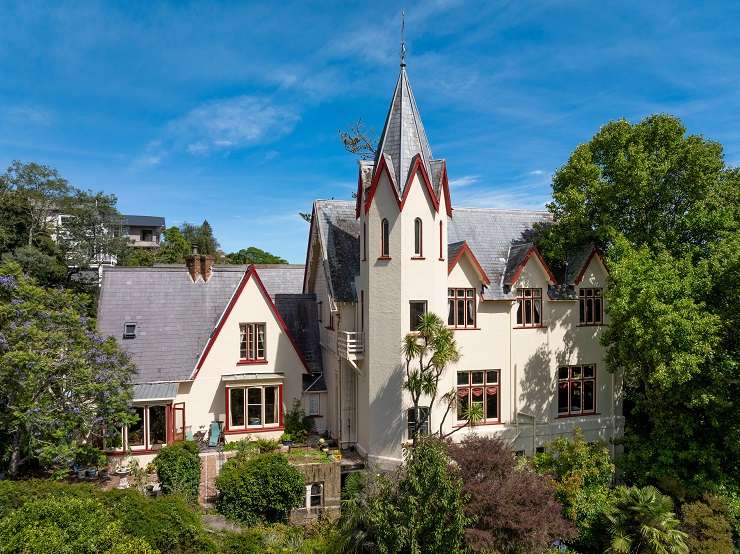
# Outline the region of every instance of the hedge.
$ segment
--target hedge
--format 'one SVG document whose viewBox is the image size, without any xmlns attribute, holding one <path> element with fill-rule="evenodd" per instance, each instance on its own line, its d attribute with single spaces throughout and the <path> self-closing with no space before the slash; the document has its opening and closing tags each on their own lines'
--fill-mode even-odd
<svg viewBox="0 0 740 554">
<path fill-rule="evenodd" d="M 305 495 L 305 486 L 303 477 L 295 468 L 290 465 L 284 456 L 276 453 L 270 453 L 251 458 L 244 455 L 238 455 L 225 463 L 216 481 L 220 496 L 217 502 L 217 510 L 229 518 L 251 526 L 260 521 L 275 522 L 285 520 L 292 508 L 302 505 Z"/>
</svg>

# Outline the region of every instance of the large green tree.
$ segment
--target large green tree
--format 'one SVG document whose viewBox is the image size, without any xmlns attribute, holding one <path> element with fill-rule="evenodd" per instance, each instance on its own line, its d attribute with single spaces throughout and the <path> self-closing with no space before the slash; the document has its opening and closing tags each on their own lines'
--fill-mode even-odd
<svg viewBox="0 0 740 554">
<path fill-rule="evenodd" d="M 164 240 L 159 249 L 156 257 L 158 262 L 177 264 L 184 263 L 185 259 L 191 252 L 191 245 L 182 233 L 178 227 L 173 226 L 168 228 L 164 232 Z"/>
<path fill-rule="evenodd" d="M 45 467 L 64 467 L 93 444 L 101 444 L 112 430 L 131 420 L 128 407 L 133 366 L 111 338 L 105 340 L 95 333 L 93 321 L 84 315 L 90 300 L 85 296 L 63 289 L 44 289 L 24 275 L 17 264 L 7 263 L 0 266 L 0 454 L 11 475 L 16 476 L 23 466 L 32 462 Z"/>
<path fill-rule="evenodd" d="M 184 222 L 180 228 L 182 234 L 189 244 L 197 246 L 199 254 L 217 255 L 219 248 L 219 243 L 214 237 L 212 228 L 206 219 L 200 226 Z"/>
<path fill-rule="evenodd" d="M 226 255 L 226 261 L 231 264 L 284 264 L 288 263 L 285 259 L 253 246 Z"/>
<path fill-rule="evenodd" d="M 735 401 L 740 391 L 740 368 L 738 364 L 740 279 L 740 170 L 725 166 L 721 144 L 687 133 L 679 120 L 673 117 L 658 114 L 633 125 L 623 120 L 607 123 L 588 143 L 579 146 L 553 179 L 553 202 L 549 205 L 556 223 L 539 231 L 538 244 L 555 264 L 564 262 L 567 252 L 589 241 L 606 251 L 611 283 L 605 301 L 610 324 L 603 336 L 609 370 L 623 372 L 626 414 L 625 453 L 622 461 L 627 477 L 639 483 L 655 483 L 679 497 L 697 495 L 724 482 L 736 485 L 740 480 L 740 403 Z"/>
</svg>

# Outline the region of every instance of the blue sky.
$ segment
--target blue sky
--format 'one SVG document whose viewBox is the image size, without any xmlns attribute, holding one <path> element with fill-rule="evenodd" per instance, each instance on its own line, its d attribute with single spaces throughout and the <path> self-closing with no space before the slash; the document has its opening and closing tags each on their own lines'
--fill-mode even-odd
<svg viewBox="0 0 740 554">
<path fill-rule="evenodd" d="M 407 9 L 408 72 L 435 157 L 447 158 L 454 206 L 541 207 L 548 201 L 550 176 L 578 144 L 588 140 L 604 122 L 621 117 L 636 121 L 651 113 L 665 112 L 681 116 L 689 131 L 722 142 L 728 163 L 740 166 L 740 3 L 692 2 L 405 2 L 289 2 L 253 4 L 242 2 L 41 2 L 27 1 L 0 3 L 0 168 L 17 159 L 52 164 L 75 185 L 116 194 L 122 212 L 166 216 L 168 224 L 209 220 L 226 252 L 253 244 L 299 263 L 304 261 L 307 226 L 295 213 L 309 210 L 313 198 L 350 198 L 356 183 L 356 162 L 340 145 L 336 132 L 360 118 L 379 133 L 397 76 L 400 8 Z"/>
</svg>

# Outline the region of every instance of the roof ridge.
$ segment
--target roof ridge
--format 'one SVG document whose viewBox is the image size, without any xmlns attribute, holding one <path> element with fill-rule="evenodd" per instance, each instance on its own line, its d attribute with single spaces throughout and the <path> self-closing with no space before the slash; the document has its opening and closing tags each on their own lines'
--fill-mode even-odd
<svg viewBox="0 0 740 554">
<path fill-rule="evenodd" d="M 545 210 L 541 210 L 522 208 L 505 208 L 483 207 L 455 207 L 453 211 L 483 211 L 505 213 L 531 213 L 544 214 L 551 215 L 549 211 Z"/>
</svg>

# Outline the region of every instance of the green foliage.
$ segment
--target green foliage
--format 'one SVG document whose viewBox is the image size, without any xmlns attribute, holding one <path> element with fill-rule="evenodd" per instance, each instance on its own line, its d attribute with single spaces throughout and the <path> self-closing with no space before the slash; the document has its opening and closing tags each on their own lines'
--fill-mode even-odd
<svg viewBox="0 0 740 554">
<path fill-rule="evenodd" d="M 603 337 L 609 370 L 623 373 L 626 418 L 623 468 L 627 479 L 640 484 L 656 483 L 678 498 L 695 497 L 722 484 L 740 483 L 740 403 L 736 402 L 740 372 L 738 352 L 740 313 L 740 169 L 725 166 L 721 145 L 698 136 L 688 135 L 678 118 L 658 114 L 633 125 L 623 120 L 608 123 L 586 144 L 580 145 L 553 178 L 553 201 L 549 206 L 556 223 L 540 228 L 536 240 L 546 257 L 555 265 L 561 265 L 569 252 L 591 241 L 606 251 L 611 283 L 605 301 L 609 324 Z"/>
<path fill-rule="evenodd" d="M 180 232 L 190 246 L 194 245 L 197 246 L 199 254 L 215 255 L 218 253 L 219 245 L 213 234 L 212 228 L 205 219 L 200 226 L 194 225 L 186 222 L 181 225 Z M 188 247 L 188 252 L 191 250 Z"/>
<path fill-rule="evenodd" d="M 7 263 L 12 262 L 16 262 L 22 269 L 24 273 L 34 277 L 41 286 L 55 286 L 65 282 L 68 274 L 68 269 L 66 265 L 60 261 L 59 255 L 48 254 L 35 246 L 22 245 L 18 247 L 11 253 L 6 253 L 2 255 L 2 261 Z"/>
<path fill-rule="evenodd" d="M 618 487 L 614 492 L 614 503 L 610 510 L 604 515 L 609 532 L 609 544 L 606 552 L 613 554 L 688 554 L 689 550 L 686 545 L 686 534 L 678 528 L 679 523 L 673 512 L 673 503 L 670 497 L 663 495 L 651 485 L 643 488 L 633 487 Z"/>
<path fill-rule="evenodd" d="M 84 316 L 89 301 L 87 297 L 62 289 L 42 289 L 24 275 L 15 263 L 0 265 L 0 406 L 0 453 L 11 475 L 16 475 L 24 463 L 33 462 L 48 468 L 67 468 L 74 460 L 77 452 L 85 443 L 101 446 L 107 437 L 106 432 L 128 422 L 131 417 L 128 408 L 130 397 L 129 382 L 134 368 L 113 339 L 104 340 L 95 333 L 93 321 Z"/>
<path fill-rule="evenodd" d="M 93 498 L 80 498 L 48 497 L 28 501 L 21 507 L 5 514 L 0 521 L 0 552 L 47 553 L 52 554 L 96 554 L 100 552 L 127 554 L 156 552 L 145 540 L 132 536 L 124 531 L 120 522 L 115 520 L 100 502 Z"/>
<path fill-rule="evenodd" d="M 728 520 L 728 507 L 722 498 L 711 495 L 705 495 L 703 500 L 685 504 L 681 508 L 681 529 L 687 534 L 686 543 L 691 554 L 732 554 L 734 551 L 731 526 Z"/>
<path fill-rule="evenodd" d="M 429 312 L 421 316 L 416 332 L 407 334 L 401 343 L 401 353 L 404 359 L 405 377 L 403 387 L 409 392 L 414 413 L 420 413 L 418 409 L 423 397 L 427 399 L 426 404 L 430 410 L 421 412 L 422 416 L 414 427 L 412 438 L 414 446 L 419 438 L 419 430 L 425 427 L 432 428 L 431 415 L 439 395 L 439 381 L 446 367 L 460 359 L 460 354 L 453 333 L 437 314 Z M 454 402 L 457 397 L 456 392 L 452 391 L 442 395 L 447 408 L 439 426 L 439 434 L 441 438 L 443 425 L 447 416 L 454 407 Z M 479 420 L 482 412 L 474 417 Z"/>
<path fill-rule="evenodd" d="M 226 443 L 224 447 L 224 451 L 237 451 L 241 453 L 254 454 L 275 452 L 280 446 L 277 440 L 261 439 L 252 440 L 248 438 L 244 438 L 237 441 L 231 441 Z"/>
<path fill-rule="evenodd" d="M 415 448 L 407 453 L 404 467 L 395 474 L 376 474 L 365 472 L 348 479 L 337 541 L 335 547 L 339 553 L 356 553 L 370 551 L 382 553 L 460 552 L 464 550 L 464 529 L 468 521 L 463 513 L 462 483 L 457 470 L 450 465 L 444 443 L 432 437 L 420 439 Z"/>
<path fill-rule="evenodd" d="M 301 505 L 305 495 L 304 480 L 300 473 L 290 465 L 284 456 L 275 453 L 252 456 L 238 455 L 226 462 L 216 481 L 216 485 L 221 494 L 217 504 L 217 510 L 229 518 L 250 525 L 262 521 L 275 522 L 285 520 L 291 509 Z"/>
<path fill-rule="evenodd" d="M 156 253 L 157 262 L 162 263 L 179 264 L 184 263 L 186 258 L 191 253 L 191 245 L 182 233 L 178 227 L 173 226 L 166 229 L 163 234 L 164 239 Z"/>
<path fill-rule="evenodd" d="M 579 534 L 576 540 L 572 542 L 576 550 L 583 553 L 597 551 L 601 541 L 599 536 L 603 531 L 599 526 L 599 521 L 611 506 L 611 485 L 615 468 L 606 445 L 602 443 L 590 444 L 586 442 L 580 429 L 576 429 L 573 438 L 559 437 L 548 444 L 545 452 L 536 454 L 533 460 L 533 466 L 538 473 L 548 475 L 554 479 L 556 497 L 563 506 L 563 514 L 577 526 Z"/>
<path fill-rule="evenodd" d="M 295 400 L 291 409 L 285 416 L 284 423 L 285 434 L 291 436 L 293 441 L 297 443 L 304 443 L 307 437 L 314 429 L 314 423 L 313 418 L 307 416 L 299 400 Z"/>
<path fill-rule="evenodd" d="M 197 500 L 200 481 L 201 467 L 198 445 L 193 441 L 182 441 L 163 447 L 159 452 L 153 462 L 164 492 L 180 494 L 189 501 L 193 502 Z"/>
<path fill-rule="evenodd" d="M 253 246 L 226 255 L 226 261 L 230 264 L 286 264 L 287 260 Z"/>
<path fill-rule="evenodd" d="M 118 259 L 118 265 L 128 267 L 152 267 L 158 260 L 158 252 L 145 248 L 139 248 L 131 246 L 126 249 L 120 256 Z"/>
</svg>

